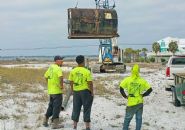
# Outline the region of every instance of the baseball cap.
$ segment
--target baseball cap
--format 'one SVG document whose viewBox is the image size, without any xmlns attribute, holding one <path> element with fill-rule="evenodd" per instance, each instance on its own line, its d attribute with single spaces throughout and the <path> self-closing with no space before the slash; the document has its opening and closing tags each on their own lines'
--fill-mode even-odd
<svg viewBox="0 0 185 130">
<path fill-rule="evenodd" d="M 61 60 L 65 59 L 63 58 L 65 57 L 62 57 L 58 55 L 54 57 L 54 61 Z"/>
</svg>

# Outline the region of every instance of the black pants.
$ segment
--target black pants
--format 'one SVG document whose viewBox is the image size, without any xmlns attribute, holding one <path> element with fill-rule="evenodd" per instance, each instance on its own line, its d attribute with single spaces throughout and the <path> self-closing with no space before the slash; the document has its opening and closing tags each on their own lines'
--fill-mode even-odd
<svg viewBox="0 0 185 130">
<path fill-rule="evenodd" d="M 79 120 L 79 118 L 82 105 L 83 107 L 83 116 L 84 122 L 91 122 L 90 117 L 92 104 L 93 102 L 93 96 L 92 96 L 90 91 L 88 90 L 84 90 L 80 91 L 74 91 L 73 96 L 73 105 L 72 120 L 78 122 Z"/>
<path fill-rule="evenodd" d="M 51 96 L 50 94 L 50 99 L 48 107 L 46 114 L 46 118 L 47 116 L 48 118 L 52 116 L 52 120 L 58 118 L 59 118 L 59 116 L 61 108 L 63 96 L 62 94 L 52 94 Z"/>
</svg>

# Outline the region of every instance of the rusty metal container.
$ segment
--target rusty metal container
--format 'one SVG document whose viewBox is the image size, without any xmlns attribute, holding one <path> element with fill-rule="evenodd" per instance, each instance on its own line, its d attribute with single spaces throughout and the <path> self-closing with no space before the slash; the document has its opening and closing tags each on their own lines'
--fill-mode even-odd
<svg viewBox="0 0 185 130">
<path fill-rule="evenodd" d="M 117 32 L 118 22 L 117 14 L 115 10 L 113 9 L 91 9 L 73 8 L 69 8 L 68 11 L 68 34 L 69 34 L 68 38 L 71 39 L 101 39 L 108 38 L 117 37 L 119 36 Z"/>
</svg>

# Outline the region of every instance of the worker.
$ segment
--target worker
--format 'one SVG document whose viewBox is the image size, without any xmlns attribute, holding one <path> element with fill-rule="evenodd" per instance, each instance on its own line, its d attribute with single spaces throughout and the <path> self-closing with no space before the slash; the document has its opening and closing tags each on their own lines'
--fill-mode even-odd
<svg viewBox="0 0 185 130">
<path fill-rule="evenodd" d="M 82 105 L 83 107 L 83 113 L 84 121 L 86 126 L 86 130 L 90 130 L 90 126 L 91 118 L 90 120 L 91 109 L 93 101 L 94 94 L 93 89 L 93 85 L 91 72 L 86 68 L 85 67 L 85 59 L 83 55 L 80 55 L 76 57 L 76 61 L 78 65 L 78 66 L 73 69 L 72 70 L 70 73 L 69 78 L 71 89 L 73 93 L 73 107 L 72 114 L 73 126 L 74 130 L 78 129 L 77 128 L 77 122 L 78 124 L 81 108 Z"/>
<path fill-rule="evenodd" d="M 140 70 L 138 65 L 136 64 L 132 67 L 131 72 L 131 76 L 128 77 L 122 80 L 120 84 L 120 92 L 125 99 L 128 99 L 127 104 L 126 110 L 125 117 L 123 125 L 123 130 L 128 130 L 130 122 L 135 114 L 136 117 L 136 130 L 140 130 L 141 128 L 142 122 L 143 104 L 143 97 L 148 96 L 152 91 L 152 89 L 148 82 L 144 79 L 140 77 L 139 72 Z"/>
<path fill-rule="evenodd" d="M 50 66 L 46 72 L 45 72 L 44 76 L 46 79 L 48 85 L 49 103 L 45 116 L 43 124 L 46 128 L 48 125 L 48 120 L 52 115 L 51 121 L 52 119 L 52 124 L 51 128 L 54 129 L 63 128 L 64 126 L 59 123 L 59 116 L 61 109 L 62 102 L 63 96 L 63 76 L 62 71 L 60 67 L 62 66 L 63 62 L 63 57 L 59 56 L 55 56 L 54 59 L 54 61 L 55 63 L 51 65 Z"/>
</svg>

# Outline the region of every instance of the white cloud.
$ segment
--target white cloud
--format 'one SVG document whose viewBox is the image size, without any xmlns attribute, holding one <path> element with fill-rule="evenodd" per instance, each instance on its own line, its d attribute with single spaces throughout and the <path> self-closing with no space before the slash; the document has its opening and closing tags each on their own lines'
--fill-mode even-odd
<svg viewBox="0 0 185 130">
<path fill-rule="evenodd" d="M 48 5 L 52 3 L 58 2 L 60 0 L 0 0 L 0 4 L 1 2 L 0 6 L 2 7 L 9 6 L 25 6 L 40 5 Z"/>
<path fill-rule="evenodd" d="M 43 45 L 39 42 L 45 38 L 45 44 L 49 44 L 54 41 L 60 41 L 62 38 L 64 43 L 69 41 L 66 37 L 67 33 L 67 9 L 75 7 L 77 1 L 78 1 L 78 8 L 95 8 L 95 1 L 93 0 L 0 0 L 0 39 L 3 40 L 0 45 L 3 43 L 4 48 L 8 48 L 13 41 L 15 47 L 21 45 L 21 43 L 27 42 L 28 38 L 30 43 L 33 42 L 38 43 L 34 47 Z M 180 31 L 185 29 L 185 21 L 184 23 L 185 16 L 184 12 L 185 2 L 184 0 L 123 0 L 114 0 L 116 3 L 116 9 L 118 14 L 119 28 L 118 28 L 120 36 L 118 40 L 124 43 L 124 41 L 136 41 L 141 43 L 144 41 L 150 41 L 154 39 L 156 40 L 162 38 L 162 36 L 169 35 L 173 30 L 173 35 L 176 37 L 180 37 L 184 36 L 184 31 Z M 73 42 L 81 44 L 81 40 L 70 40 L 70 44 Z M 136 40 L 132 38 L 138 38 L 139 36 L 143 37 Z M 157 32 L 155 36 L 153 32 Z M 88 41 L 91 42 L 91 40 Z"/>
</svg>

